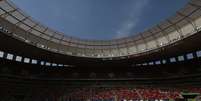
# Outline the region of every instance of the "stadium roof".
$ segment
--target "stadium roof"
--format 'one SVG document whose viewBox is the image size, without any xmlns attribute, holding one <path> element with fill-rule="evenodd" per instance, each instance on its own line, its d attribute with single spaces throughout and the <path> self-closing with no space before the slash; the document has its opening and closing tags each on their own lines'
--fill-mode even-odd
<svg viewBox="0 0 201 101">
<path fill-rule="evenodd" d="M 85 40 L 67 36 L 60 32 L 53 30 L 34 20 L 30 16 L 25 13 L 9 0 L 2 0 L 0 3 L 0 12 L 2 23 L 2 27 L 6 28 L 9 31 L 13 33 L 13 37 L 32 45 L 36 46 L 40 48 L 59 53 L 67 55 L 77 56 L 81 57 L 100 58 L 111 58 L 138 55 L 139 53 L 143 53 L 148 52 L 152 50 L 160 48 L 181 40 L 196 33 L 200 30 L 200 23 L 201 25 L 200 19 L 201 9 L 200 11 L 201 2 L 198 0 L 191 0 L 184 8 L 180 10 L 173 16 L 151 28 L 135 36 L 125 38 L 110 40 L 100 41 L 102 40 Z"/>
</svg>

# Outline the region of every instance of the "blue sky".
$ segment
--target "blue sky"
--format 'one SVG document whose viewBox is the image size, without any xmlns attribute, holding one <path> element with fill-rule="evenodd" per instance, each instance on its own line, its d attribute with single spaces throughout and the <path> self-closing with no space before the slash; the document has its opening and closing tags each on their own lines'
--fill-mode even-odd
<svg viewBox="0 0 201 101">
<path fill-rule="evenodd" d="M 10 0 L 12 1 L 29 15 L 31 15 L 33 18 L 47 26 L 58 31 L 63 32 L 67 35 L 77 37 L 84 39 L 107 40 L 112 39 L 126 37 L 130 35 L 134 35 L 147 29 L 169 17 L 173 15 L 178 10 L 182 8 L 189 0 Z"/>
</svg>

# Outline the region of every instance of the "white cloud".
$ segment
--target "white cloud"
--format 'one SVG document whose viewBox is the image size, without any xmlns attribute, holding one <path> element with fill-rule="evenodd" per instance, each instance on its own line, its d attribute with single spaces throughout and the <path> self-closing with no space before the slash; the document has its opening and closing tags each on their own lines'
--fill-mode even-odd
<svg viewBox="0 0 201 101">
<path fill-rule="evenodd" d="M 120 29 L 116 31 L 118 32 L 115 33 L 117 33 L 115 37 L 114 37 L 115 39 L 125 37 L 130 35 L 133 28 L 135 28 L 140 21 L 141 19 L 141 15 L 145 7 L 149 2 L 149 0 L 136 0 L 133 5 L 133 7 L 128 18 L 129 19 L 127 19 L 120 25 Z"/>
</svg>

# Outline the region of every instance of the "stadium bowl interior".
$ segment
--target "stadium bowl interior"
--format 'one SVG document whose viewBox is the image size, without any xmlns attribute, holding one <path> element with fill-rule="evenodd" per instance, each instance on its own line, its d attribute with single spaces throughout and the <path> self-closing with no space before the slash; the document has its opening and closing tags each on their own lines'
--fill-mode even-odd
<svg viewBox="0 0 201 101">
<path fill-rule="evenodd" d="M 105 100 L 110 101 L 128 101 L 141 101 L 146 100 L 169 101 L 170 99 L 179 100 L 184 98 L 183 94 L 186 93 L 190 96 L 199 95 L 201 92 L 201 39 L 201 0 L 191 0 L 180 10 L 176 14 L 153 27 L 137 35 L 124 38 L 108 40 L 88 40 L 72 37 L 51 29 L 34 20 L 9 0 L 0 0 L 0 101 L 93 101 L 101 101 Z"/>
</svg>

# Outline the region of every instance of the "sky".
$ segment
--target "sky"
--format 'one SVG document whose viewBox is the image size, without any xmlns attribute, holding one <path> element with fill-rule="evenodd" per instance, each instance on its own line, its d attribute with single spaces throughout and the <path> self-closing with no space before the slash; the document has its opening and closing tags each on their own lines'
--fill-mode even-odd
<svg viewBox="0 0 201 101">
<path fill-rule="evenodd" d="M 107 40 L 121 38 L 126 37 L 140 33 L 147 29 L 148 29 L 164 20 L 169 17 L 173 16 L 178 10 L 184 7 L 184 5 L 190 0 L 11 0 L 20 8 L 37 21 L 38 21 L 47 26 L 57 31 L 62 32 L 69 36 L 77 37 L 83 39 L 103 40 Z"/>
</svg>

